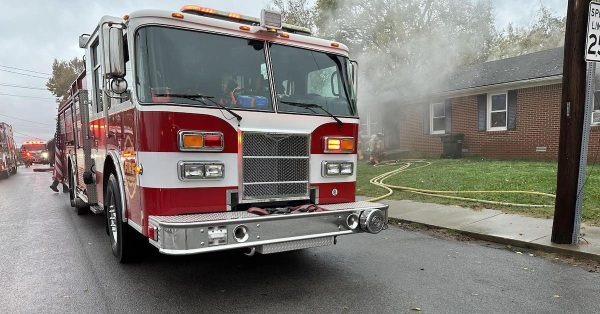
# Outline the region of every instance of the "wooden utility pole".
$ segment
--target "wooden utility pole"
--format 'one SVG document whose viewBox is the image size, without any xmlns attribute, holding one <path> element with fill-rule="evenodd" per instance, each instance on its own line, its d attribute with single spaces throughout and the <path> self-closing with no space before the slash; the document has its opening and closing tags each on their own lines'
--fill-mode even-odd
<svg viewBox="0 0 600 314">
<path fill-rule="evenodd" d="M 586 86 L 586 63 L 584 57 L 586 42 L 586 34 L 590 0 L 569 0 L 568 5 L 565 37 L 563 71 L 559 146 L 557 184 L 555 209 L 551 241 L 560 244 L 576 244 L 579 233 L 579 215 L 576 205 L 578 199 L 580 167 L 585 165 L 580 164 L 582 141 L 584 126 Z"/>
</svg>

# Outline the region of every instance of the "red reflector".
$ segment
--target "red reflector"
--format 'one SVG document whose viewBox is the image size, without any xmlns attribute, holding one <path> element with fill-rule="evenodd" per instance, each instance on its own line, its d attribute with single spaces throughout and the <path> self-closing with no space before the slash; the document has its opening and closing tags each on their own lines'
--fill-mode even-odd
<svg viewBox="0 0 600 314">
<path fill-rule="evenodd" d="M 148 237 L 151 239 L 156 241 L 156 239 L 155 228 L 151 226 L 148 226 Z"/>
<path fill-rule="evenodd" d="M 220 135 L 204 135 L 204 146 L 207 147 L 222 147 L 222 136 Z"/>
</svg>

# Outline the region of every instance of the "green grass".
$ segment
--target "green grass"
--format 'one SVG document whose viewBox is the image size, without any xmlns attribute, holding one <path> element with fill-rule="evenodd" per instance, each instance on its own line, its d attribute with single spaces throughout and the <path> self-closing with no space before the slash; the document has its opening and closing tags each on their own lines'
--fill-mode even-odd
<svg viewBox="0 0 600 314">
<path fill-rule="evenodd" d="M 455 190 L 513 190 L 534 191 L 554 194 L 556 187 L 556 176 L 557 166 L 556 162 L 534 161 L 504 161 L 473 159 L 461 159 L 457 160 L 429 160 L 433 165 L 420 169 L 408 170 L 386 180 L 385 183 L 422 189 L 450 191 Z M 395 199 L 405 199 L 442 204 L 448 204 L 474 208 L 492 208 L 514 213 L 518 213 L 536 217 L 552 218 L 555 208 L 530 208 L 484 204 L 467 201 L 446 199 L 400 191 L 395 191 L 390 198 Z M 600 164 L 593 164 L 588 166 L 588 174 L 585 190 L 584 206 L 582 213 L 583 221 L 591 224 L 600 225 Z M 384 194 L 385 190 L 369 183 L 370 179 L 379 174 L 398 168 L 399 166 L 387 166 L 375 167 L 363 162 L 358 164 L 357 195 L 376 196 Z M 458 196 L 513 203 L 540 204 L 554 204 L 554 198 L 541 196 L 503 193 L 497 194 L 474 194 L 459 194 Z M 423 164 L 416 163 L 411 168 L 418 166 Z"/>
</svg>

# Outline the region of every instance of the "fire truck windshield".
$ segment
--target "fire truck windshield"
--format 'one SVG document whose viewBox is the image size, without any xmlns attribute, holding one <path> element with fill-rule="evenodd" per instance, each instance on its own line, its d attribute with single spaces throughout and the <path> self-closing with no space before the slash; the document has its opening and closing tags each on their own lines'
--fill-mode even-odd
<svg viewBox="0 0 600 314">
<path fill-rule="evenodd" d="M 319 114 L 328 114 L 336 116 L 355 116 L 356 112 L 353 99 L 352 85 L 348 83 L 349 62 L 347 58 L 341 56 L 299 48 L 291 47 L 277 44 L 273 44 L 270 48 L 276 96 L 278 103 L 278 111 L 283 112 Z M 315 112 L 314 107 L 322 108 L 321 112 Z M 300 104 L 311 104 L 314 106 L 297 106 Z"/>
<path fill-rule="evenodd" d="M 140 29 L 136 35 L 137 73 L 136 84 L 138 96 L 141 103 L 173 103 L 200 106 L 222 106 L 233 109 L 238 109 L 272 111 L 265 52 L 265 45 L 263 41 L 253 40 L 165 27 L 149 26 Z M 209 101 L 195 101 L 189 97 L 178 97 L 184 95 L 209 95 L 216 104 Z"/>
</svg>

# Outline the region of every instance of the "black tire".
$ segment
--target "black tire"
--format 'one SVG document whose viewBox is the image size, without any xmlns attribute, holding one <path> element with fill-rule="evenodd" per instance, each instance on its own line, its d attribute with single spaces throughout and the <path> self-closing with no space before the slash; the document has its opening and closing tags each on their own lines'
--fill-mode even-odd
<svg viewBox="0 0 600 314">
<path fill-rule="evenodd" d="M 13 174 L 17 174 L 18 170 L 18 168 L 16 165 L 13 170 Z"/>
<path fill-rule="evenodd" d="M 122 214 L 121 194 L 118 181 L 114 174 L 110 174 L 107 184 L 104 204 L 105 208 L 107 226 L 112 250 L 113 254 L 120 263 L 128 263 L 138 260 L 139 256 L 139 250 L 142 244 L 140 235 L 126 223 L 123 223 Z"/>
<path fill-rule="evenodd" d="M 5 171 L 0 171 L 0 177 L 1 179 L 5 179 L 9 177 L 9 171 L 7 170 L 3 170 Z"/>
<path fill-rule="evenodd" d="M 89 206 L 77 206 L 76 208 L 78 217 L 79 216 L 85 215 L 91 212 Z"/>
<path fill-rule="evenodd" d="M 71 207 L 75 207 L 75 195 L 74 178 L 73 176 L 71 164 L 69 164 L 68 179 L 69 192 L 70 202 Z"/>
<path fill-rule="evenodd" d="M 68 177 L 69 187 L 69 191 L 70 203 L 72 207 L 76 208 L 76 212 L 78 216 L 85 215 L 89 213 L 90 211 L 89 206 L 85 204 L 82 200 L 77 199 L 76 193 L 75 190 L 76 188 L 74 175 L 70 166 L 69 168 L 69 173 Z"/>
</svg>

